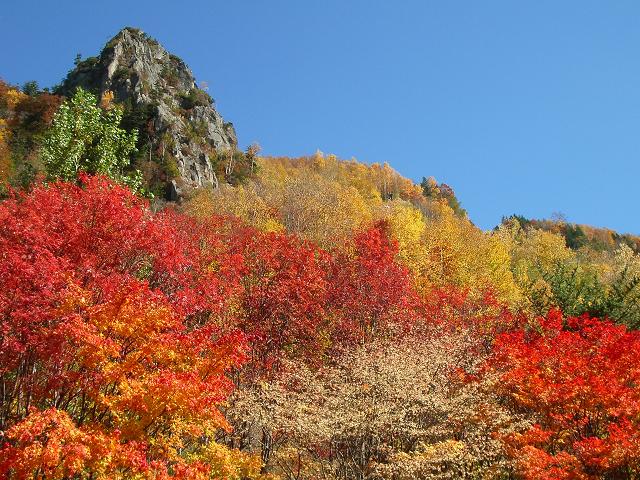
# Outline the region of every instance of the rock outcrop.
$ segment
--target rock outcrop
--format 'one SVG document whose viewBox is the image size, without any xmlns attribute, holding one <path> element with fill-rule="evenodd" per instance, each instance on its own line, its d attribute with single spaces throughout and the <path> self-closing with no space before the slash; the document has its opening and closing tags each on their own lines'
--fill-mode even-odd
<svg viewBox="0 0 640 480">
<path fill-rule="evenodd" d="M 237 137 L 232 124 L 225 122 L 216 110 L 208 93 L 197 86 L 193 74 L 182 60 L 166 51 L 159 43 L 140 30 L 126 27 L 107 43 L 98 57 L 92 57 L 76 63 L 76 68 L 70 72 L 60 88 L 60 93 L 69 96 L 78 86 L 100 95 L 108 91 L 114 92 L 115 101 L 126 104 L 130 110 L 138 113 L 138 117 L 142 116 L 147 130 L 146 135 L 149 151 L 162 153 L 162 158 L 170 156 L 175 174 L 163 177 L 167 184 L 168 195 L 174 198 L 180 196 L 182 189 L 217 184 L 217 178 L 212 160 L 218 152 L 237 148 Z"/>
</svg>

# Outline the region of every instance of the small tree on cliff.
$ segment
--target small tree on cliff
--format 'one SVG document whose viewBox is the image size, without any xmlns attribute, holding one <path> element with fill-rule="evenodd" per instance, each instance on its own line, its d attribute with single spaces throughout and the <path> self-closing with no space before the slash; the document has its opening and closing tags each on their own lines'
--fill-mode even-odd
<svg viewBox="0 0 640 480">
<path fill-rule="evenodd" d="M 137 130 L 129 132 L 119 127 L 124 112 L 121 107 L 112 103 L 113 96 L 109 92 L 105 93 L 99 106 L 95 96 L 79 87 L 73 97 L 62 104 L 55 115 L 51 128 L 46 132 L 42 153 L 48 179 L 76 180 L 79 173 L 102 174 L 129 186 L 134 190 L 139 190 L 141 183 L 141 176 L 139 172 L 127 172 L 130 162 L 130 155 L 136 151 Z"/>
</svg>

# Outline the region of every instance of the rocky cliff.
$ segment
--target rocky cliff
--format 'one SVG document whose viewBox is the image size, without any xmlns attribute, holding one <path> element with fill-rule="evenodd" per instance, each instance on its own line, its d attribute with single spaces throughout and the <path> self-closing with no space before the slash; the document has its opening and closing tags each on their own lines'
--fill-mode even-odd
<svg viewBox="0 0 640 480">
<path fill-rule="evenodd" d="M 235 149 L 237 145 L 236 134 L 232 124 L 224 121 L 214 107 L 213 101 L 207 92 L 197 86 L 193 74 L 182 60 L 166 51 L 159 43 L 140 30 L 128 27 L 122 30 L 106 44 L 99 56 L 77 61 L 75 69 L 69 72 L 60 89 L 60 93 L 69 96 L 79 86 L 100 95 L 108 91 L 114 92 L 115 101 L 125 104 L 129 126 L 138 128 L 140 134 L 142 155 L 146 162 L 146 171 L 156 171 L 157 181 L 166 183 L 170 198 L 178 196 L 182 189 L 218 184 L 215 166 L 216 157 L 219 152 Z"/>
</svg>

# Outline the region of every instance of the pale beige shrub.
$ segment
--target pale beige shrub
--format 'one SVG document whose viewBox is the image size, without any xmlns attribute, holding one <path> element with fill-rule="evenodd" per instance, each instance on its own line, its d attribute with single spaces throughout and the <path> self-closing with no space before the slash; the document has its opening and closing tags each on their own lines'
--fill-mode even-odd
<svg viewBox="0 0 640 480">
<path fill-rule="evenodd" d="M 345 354 L 332 366 L 314 370 L 297 363 L 287 363 L 281 376 L 276 380 L 242 388 L 237 392 L 227 413 L 236 426 L 236 446 L 260 452 L 269 470 L 288 479 L 329 479 L 498 478 L 510 468 L 499 439 L 501 435 L 523 428 L 527 423 L 508 414 L 491 392 L 492 378 L 469 382 L 467 375 L 476 371 L 484 358 L 482 343 L 466 329 L 446 334 L 431 331 L 409 336 L 401 341 L 381 341 Z"/>
</svg>

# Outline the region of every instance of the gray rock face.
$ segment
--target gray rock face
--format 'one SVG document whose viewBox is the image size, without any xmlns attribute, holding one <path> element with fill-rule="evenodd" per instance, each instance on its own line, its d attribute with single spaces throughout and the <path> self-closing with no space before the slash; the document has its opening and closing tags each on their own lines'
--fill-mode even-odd
<svg viewBox="0 0 640 480">
<path fill-rule="evenodd" d="M 100 55 L 80 62 L 68 75 L 61 87 L 61 93 L 71 95 L 78 86 L 100 95 L 107 91 L 114 92 L 115 102 L 129 102 L 134 108 L 150 110 L 154 133 L 150 136 L 153 148 L 171 154 L 181 176 L 173 181 L 174 193 L 184 188 L 191 188 L 218 184 L 211 158 L 215 151 L 221 151 L 237 147 L 237 137 L 232 124 L 224 122 L 208 94 L 197 86 L 192 73 L 182 60 L 168 52 L 156 41 L 137 29 L 125 28 L 106 44 Z"/>
</svg>

